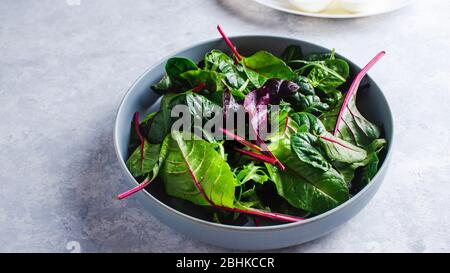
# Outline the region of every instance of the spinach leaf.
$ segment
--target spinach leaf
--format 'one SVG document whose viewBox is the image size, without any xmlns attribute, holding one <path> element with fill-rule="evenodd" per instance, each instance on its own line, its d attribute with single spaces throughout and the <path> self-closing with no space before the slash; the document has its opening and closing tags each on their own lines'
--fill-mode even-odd
<svg viewBox="0 0 450 273">
<path fill-rule="evenodd" d="M 162 94 L 168 92 L 181 92 L 186 90 L 186 82 L 179 76 L 183 73 L 187 71 L 194 70 L 198 69 L 197 65 L 192 61 L 188 59 L 179 57 L 170 58 L 166 63 L 165 68 L 166 73 L 159 82 L 151 86 L 152 89 L 159 94 Z"/>
<path fill-rule="evenodd" d="M 306 65 L 295 71 L 301 75 L 304 74 L 308 71 L 307 77 L 311 82 L 314 87 L 325 91 L 330 90 L 334 90 L 345 82 L 349 76 L 349 67 L 347 62 L 341 59 L 329 59 L 331 60 L 309 62 L 300 60 L 291 62 L 296 62 L 305 64 Z"/>
<path fill-rule="evenodd" d="M 327 171 L 323 171 L 306 164 L 293 156 L 288 158 L 285 164 L 287 167 L 286 171 L 281 172 L 272 166 L 270 172 L 271 180 L 275 183 L 278 194 L 287 200 L 292 206 L 317 214 L 319 214 L 331 209 L 348 200 L 349 196 L 347 185 L 340 174 L 332 168 Z"/>
<path fill-rule="evenodd" d="M 330 52 L 328 52 L 310 53 L 305 56 L 304 60 L 309 62 L 318 61 L 323 61 L 333 59 L 335 59 L 334 52 L 334 50 Z"/>
<path fill-rule="evenodd" d="M 330 209 L 340 204 L 349 198 L 347 184 L 344 178 L 333 166 L 327 156 L 326 150 L 321 142 L 320 134 L 326 133 L 325 129 L 318 119 L 311 114 L 303 113 L 298 113 L 294 115 L 298 123 L 287 117 L 288 123 L 297 124 L 297 129 L 291 130 L 296 126 L 280 126 L 280 131 L 269 138 L 270 142 L 269 147 L 275 155 L 288 169 L 284 172 L 273 170 L 271 174 L 271 180 L 275 183 L 278 193 L 288 201 L 292 206 L 315 213 L 320 213 Z"/>
<path fill-rule="evenodd" d="M 167 74 L 170 79 L 174 81 L 178 81 L 183 80 L 181 76 L 182 73 L 193 70 L 197 70 L 198 68 L 196 64 L 192 61 L 188 59 L 179 57 L 173 57 L 175 58 L 170 58 L 167 62 L 165 68 Z"/>
<path fill-rule="evenodd" d="M 211 204 L 204 197 L 196 186 L 194 181 L 200 184 L 207 197 L 216 205 L 232 208 L 234 204 L 234 194 L 237 183 L 229 166 L 214 149 L 212 144 L 202 140 L 184 140 L 181 133 L 174 131 L 168 136 L 170 140 L 167 157 L 163 165 L 160 173 L 165 186 L 166 192 L 171 196 L 190 201 L 197 205 L 210 206 Z"/>
<path fill-rule="evenodd" d="M 242 62 L 241 62 L 244 67 L 244 70 L 248 78 L 254 86 L 258 88 L 262 86 L 268 79 L 273 78 L 278 78 L 286 80 L 290 80 L 295 79 L 296 75 L 288 65 L 284 62 L 270 53 L 265 51 L 258 51 L 258 52 L 249 57 L 243 58 Z"/>
<path fill-rule="evenodd" d="M 233 59 L 226 54 L 218 50 L 212 50 L 205 55 L 205 70 L 217 71 L 222 73 L 230 87 L 233 89 L 239 90 L 243 87 L 242 93 L 245 90 L 248 83 L 246 83 L 247 78 L 242 66 L 238 65 L 235 65 Z"/>
<path fill-rule="evenodd" d="M 206 120 L 216 117 L 213 113 L 218 112 L 222 109 L 219 106 L 200 94 L 189 92 L 178 94 L 169 93 L 164 96 L 161 102 L 160 110 L 154 118 L 148 134 L 148 139 L 153 143 L 161 143 L 166 136 L 170 133 L 172 125 L 179 118 L 171 116 L 172 109 L 177 105 L 187 105 L 191 118 L 191 124 L 195 124 L 195 119 Z M 187 130 L 189 128 L 183 128 Z"/>
<path fill-rule="evenodd" d="M 205 84 L 206 88 L 206 95 L 210 94 L 217 91 L 223 91 L 224 87 L 222 81 L 225 77 L 223 75 L 214 71 L 202 70 L 198 70 L 193 70 L 187 71 L 181 74 L 180 73 L 180 77 L 187 81 L 190 87 L 192 88 L 200 84 Z"/>
</svg>

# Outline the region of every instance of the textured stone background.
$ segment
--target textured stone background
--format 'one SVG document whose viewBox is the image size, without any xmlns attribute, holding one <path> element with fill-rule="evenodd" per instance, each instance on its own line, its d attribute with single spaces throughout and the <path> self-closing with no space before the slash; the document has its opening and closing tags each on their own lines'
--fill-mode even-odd
<svg viewBox="0 0 450 273">
<path fill-rule="evenodd" d="M 363 66 L 378 50 L 385 49 L 388 54 L 371 74 L 384 90 L 395 114 L 397 143 L 390 170 L 378 194 L 362 212 L 334 233 L 307 244 L 282 250 L 288 252 L 345 252 L 349 251 L 414 252 L 450 251 L 450 118 L 449 69 L 450 50 L 449 18 L 450 0 L 418 1 L 412 6 L 391 14 L 353 20 L 329 20 L 300 17 L 277 12 L 249 1 L 237 0 L 222 1 L 142 0 L 131 1 L 81 0 L 81 5 L 68 5 L 79 0 L 26 1 L 22 0 L 2 0 L 0 7 L 0 251 L 9 252 L 20 251 L 63 252 L 79 243 L 82 251 L 95 252 L 129 251 L 134 252 L 208 251 L 215 252 L 225 250 L 194 241 L 164 226 L 132 198 L 122 202 L 115 201 L 112 196 L 128 188 L 115 157 L 112 140 L 113 123 L 119 102 L 129 86 L 143 71 L 161 57 L 195 42 L 218 36 L 215 27 L 220 22 L 228 34 L 274 34 L 295 37 L 335 48 L 339 52 Z"/>
</svg>

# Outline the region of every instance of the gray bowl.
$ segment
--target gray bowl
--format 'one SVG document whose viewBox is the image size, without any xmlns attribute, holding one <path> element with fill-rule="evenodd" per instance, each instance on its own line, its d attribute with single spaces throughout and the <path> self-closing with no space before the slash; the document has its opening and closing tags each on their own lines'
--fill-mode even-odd
<svg viewBox="0 0 450 273">
<path fill-rule="evenodd" d="M 281 248 L 300 244 L 320 237 L 332 231 L 347 221 L 359 212 L 372 198 L 380 186 L 386 173 L 392 149 L 393 139 L 393 120 L 389 106 L 381 90 L 371 78 L 366 76 L 363 84 L 368 83 L 369 87 L 358 93 L 358 104 L 361 111 L 368 119 L 382 126 L 388 144 L 382 157 L 381 166 L 377 174 L 369 185 L 345 203 L 325 213 L 300 222 L 258 227 L 252 226 L 234 226 L 214 223 L 206 220 L 199 209 L 185 202 L 168 197 L 164 192 L 163 188 L 157 186 L 148 191 L 142 191 L 130 198 L 139 198 L 144 207 L 162 222 L 173 229 L 206 243 L 227 248 L 246 250 L 261 250 Z M 165 63 L 168 58 L 174 56 L 182 56 L 198 61 L 202 60 L 205 53 L 213 49 L 218 49 L 228 52 L 228 48 L 221 39 L 214 39 L 191 46 L 161 60 L 145 72 L 130 88 L 124 97 L 118 110 L 115 126 L 114 137 L 114 143 L 119 162 L 129 182 L 129 188 L 139 184 L 128 171 L 125 162 L 128 157 L 127 147 L 129 140 L 131 122 L 134 112 L 139 111 L 142 116 L 148 112 L 157 110 L 159 106 L 159 96 L 149 88 L 163 76 Z M 330 51 L 326 48 L 299 40 L 290 38 L 269 36 L 238 36 L 231 39 L 243 55 L 249 55 L 259 50 L 266 50 L 278 55 L 290 44 L 302 45 L 304 53 Z M 361 69 L 353 63 L 349 61 L 352 77 Z M 367 60 L 372 56 L 368 53 Z"/>
</svg>

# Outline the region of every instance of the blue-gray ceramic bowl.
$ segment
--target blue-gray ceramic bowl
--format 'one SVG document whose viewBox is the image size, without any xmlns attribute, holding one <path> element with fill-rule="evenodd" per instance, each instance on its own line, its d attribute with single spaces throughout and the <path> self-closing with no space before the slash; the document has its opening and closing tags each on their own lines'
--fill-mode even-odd
<svg viewBox="0 0 450 273">
<path fill-rule="evenodd" d="M 393 143 L 393 120 L 389 106 L 381 90 L 370 77 L 366 76 L 363 84 L 368 83 L 369 87 L 358 93 L 358 104 L 361 111 L 368 119 L 382 126 L 388 144 L 383 155 L 381 167 L 371 183 L 345 203 L 327 212 L 300 222 L 258 227 L 253 226 L 234 226 L 215 223 L 205 220 L 200 210 L 184 202 L 169 197 L 160 189 L 145 191 L 136 194 L 131 198 L 139 198 L 143 206 L 151 213 L 162 222 L 173 229 L 206 243 L 227 248 L 246 250 L 261 250 L 281 248 L 300 244 L 320 237 L 332 231 L 347 221 L 355 215 L 370 201 L 381 185 L 387 170 Z M 127 147 L 129 140 L 131 122 L 134 112 L 139 111 L 143 115 L 151 111 L 157 110 L 159 106 L 159 95 L 153 92 L 150 86 L 158 81 L 163 76 L 165 63 L 168 58 L 174 56 L 183 56 L 199 62 L 207 52 L 213 49 L 228 50 L 224 42 L 220 39 L 214 39 L 191 46 L 161 60 L 144 72 L 130 88 L 124 97 L 118 110 L 115 126 L 114 137 L 114 143 L 120 165 L 124 172 L 130 187 L 134 186 L 138 183 L 129 172 L 125 163 L 128 156 Z M 305 53 L 329 51 L 329 49 L 296 39 L 270 36 L 239 36 L 231 39 L 238 48 L 241 54 L 249 55 L 259 50 L 267 50 L 279 56 L 288 45 L 294 44 L 301 45 Z M 357 65 L 349 61 L 353 78 L 360 69 Z M 368 54 L 368 60 L 372 57 Z"/>
</svg>

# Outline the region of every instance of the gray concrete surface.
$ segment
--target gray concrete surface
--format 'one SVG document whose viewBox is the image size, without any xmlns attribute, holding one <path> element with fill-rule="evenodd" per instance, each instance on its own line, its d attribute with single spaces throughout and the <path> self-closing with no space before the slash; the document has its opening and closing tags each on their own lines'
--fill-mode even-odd
<svg viewBox="0 0 450 273">
<path fill-rule="evenodd" d="M 377 80 L 387 96 L 395 115 L 397 143 L 390 170 L 379 193 L 362 212 L 334 233 L 304 245 L 281 250 L 285 252 L 435 252 L 450 252 L 450 115 L 449 72 L 450 46 L 449 21 L 450 2 L 442 0 L 422 1 L 395 13 L 356 20 L 329 20 L 300 17 L 281 13 L 248 1 L 236 0 L 223 1 L 141 0 L 134 1 L 88 0 L 52 0 L 42 1 L 2 0 L 0 7 L 0 252 L 65 252 L 74 251 L 97 252 L 149 252 L 198 251 L 215 252 L 224 250 L 195 241 L 164 226 L 132 198 L 121 202 L 114 200 L 113 196 L 128 188 L 114 154 L 112 135 L 115 112 L 125 91 L 143 71 L 161 57 L 195 42 L 218 36 L 215 27 L 219 22 L 229 35 L 248 34 L 274 34 L 295 37 L 335 48 L 362 66 L 379 50 L 386 49 L 387 55 L 371 74 Z"/>
</svg>

